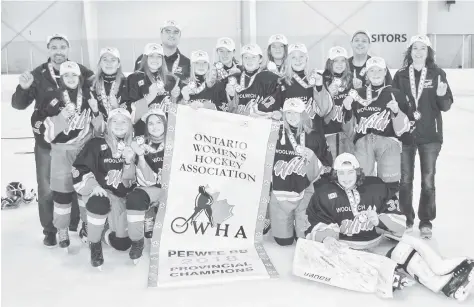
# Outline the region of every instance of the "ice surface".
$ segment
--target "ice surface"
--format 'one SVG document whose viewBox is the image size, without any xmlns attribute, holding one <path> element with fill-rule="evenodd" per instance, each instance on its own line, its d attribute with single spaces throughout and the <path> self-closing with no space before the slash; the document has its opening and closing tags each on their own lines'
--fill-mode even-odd
<svg viewBox="0 0 474 307">
<path fill-rule="evenodd" d="M 104 251 L 105 262 L 102 273 L 93 269 L 89 263 L 89 249 L 81 243 L 76 233 L 71 234 L 72 244 L 81 248 L 77 255 L 68 255 L 58 248 L 48 249 L 42 245 L 43 237 L 35 202 L 15 210 L 1 211 L 1 221 L 2 307 L 107 306 L 119 307 L 183 306 L 275 307 L 312 306 L 459 306 L 456 302 L 417 285 L 396 293 L 394 299 L 382 300 L 373 295 L 357 293 L 331 287 L 296 277 L 290 274 L 294 247 L 278 247 L 270 236 L 265 237 L 265 246 L 280 275 L 278 280 L 239 282 L 218 286 L 206 286 L 193 288 L 167 289 L 146 288 L 148 268 L 148 257 L 144 258 L 136 267 L 131 264 L 127 252 L 119 252 L 105 246 Z M 437 191 L 437 218 L 434 223 L 434 239 L 430 243 L 446 256 L 465 255 L 474 257 L 473 223 L 474 219 L 474 141 L 473 133 L 474 113 L 474 96 L 455 97 L 455 103 L 450 111 L 444 114 L 445 141 L 439 159 L 436 179 Z M 34 156 L 30 154 L 15 154 L 15 152 L 33 151 L 32 140 L 2 140 L 2 156 L 1 189 L 10 181 L 21 181 L 28 187 L 34 187 L 35 179 Z M 419 165 L 417 160 L 414 199 L 419 198 Z M 15 117 L 5 117 L 2 113 L 3 127 L 18 124 Z M 463 305 L 474 306 L 473 294 Z M 145 252 L 149 251 L 148 241 Z"/>
</svg>

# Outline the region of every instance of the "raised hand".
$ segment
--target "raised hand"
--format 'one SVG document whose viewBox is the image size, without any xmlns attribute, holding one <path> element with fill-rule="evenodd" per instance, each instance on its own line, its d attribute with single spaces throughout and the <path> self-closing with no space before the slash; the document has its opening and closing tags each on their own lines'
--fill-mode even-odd
<svg viewBox="0 0 474 307">
<path fill-rule="evenodd" d="M 442 82 L 441 79 L 441 75 L 439 75 L 438 78 L 438 83 L 437 90 L 436 92 L 438 96 L 444 96 L 446 94 L 447 90 L 447 83 Z"/>
<path fill-rule="evenodd" d="M 27 71 L 20 75 L 19 79 L 19 83 L 22 89 L 26 90 L 29 89 L 32 84 L 34 80 L 34 78 L 31 72 Z"/>
<path fill-rule="evenodd" d="M 395 98 L 392 92 L 391 95 L 392 100 L 387 104 L 387 108 L 388 108 L 395 114 L 397 114 L 399 112 L 399 108 L 398 103 Z"/>
</svg>

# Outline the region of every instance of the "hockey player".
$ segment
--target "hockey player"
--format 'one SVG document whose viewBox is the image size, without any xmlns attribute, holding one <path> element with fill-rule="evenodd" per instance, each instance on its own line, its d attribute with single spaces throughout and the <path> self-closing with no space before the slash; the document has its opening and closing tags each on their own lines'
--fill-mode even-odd
<svg viewBox="0 0 474 307">
<path fill-rule="evenodd" d="M 225 90 L 225 86 L 223 82 L 218 82 L 217 79 L 218 71 L 213 67 L 211 68 L 208 53 L 202 50 L 192 51 L 191 58 L 191 71 L 190 78 L 183 85 L 181 92 L 182 97 L 181 104 L 189 105 L 195 108 L 202 108 L 202 107 L 215 110 L 228 111 L 228 104 Z"/>
<path fill-rule="evenodd" d="M 322 242 L 327 246 L 336 250 L 349 247 L 355 249 L 370 249 L 378 245 L 382 238 L 380 233 L 384 233 L 400 242 L 386 255 L 399 264 L 398 269 L 402 269 L 426 287 L 436 293 L 442 292 L 447 296 L 461 301 L 466 298 L 474 282 L 474 261 L 464 258 L 443 259 L 434 250 L 421 240 L 410 235 L 404 234 L 406 219 L 399 207 L 398 202 L 393 201 L 391 189 L 381 180 L 376 177 L 365 177 L 358 161 L 354 155 L 347 153 L 343 153 L 335 159 L 331 181 L 316 187 L 307 210 L 308 219 L 310 226 L 305 232 L 306 239 Z M 352 259 L 353 266 L 360 260 Z M 394 271 L 394 278 L 399 274 Z"/>
<path fill-rule="evenodd" d="M 141 258 L 144 245 L 144 235 L 147 239 L 152 237 L 155 217 L 157 213 L 158 207 L 163 193 L 161 189 L 162 179 L 162 172 L 167 122 L 165 113 L 159 108 L 152 108 L 141 118 L 145 123 L 145 135 L 135 138 L 131 146 L 137 157 L 135 161 L 138 187 L 127 195 L 126 203 L 128 224 L 128 232 L 133 246 L 138 247 L 130 250 L 130 258 L 136 262 Z"/>
<path fill-rule="evenodd" d="M 366 61 L 371 58 L 368 53 L 370 46 L 370 36 L 368 32 L 364 30 L 358 30 L 353 34 L 351 42 L 352 52 L 353 50 L 353 56 L 349 58 L 350 68 L 353 74 L 353 87 L 356 89 L 369 85 L 368 84 Z M 385 77 L 385 82 L 388 86 L 392 82 L 392 78 L 389 70 L 387 70 Z"/>
<path fill-rule="evenodd" d="M 283 108 L 283 124 L 280 131 L 280 139 L 276 146 L 273 171 L 272 190 L 269 207 L 272 232 L 276 242 L 281 246 L 292 245 L 295 239 L 303 237 L 306 223 L 306 209 L 313 192 L 313 184 L 332 164 L 332 157 L 328 150 L 324 137 L 320 135 L 311 128 L 311 120 L 306 112 L 305 102 L 298 98 L 291 98 L 285 101 Z"/>
<path fill-rule="evenodd" d="M 414 115 L 416 120 L 412 138 L 402 138 L 403 144 L 401 163 L 400 205 L 407 217 L 407 227 L 413 227 L 415 215 L 412 203 L 413 199 L 413 182 L 416 151 L 419 150 L 421 170 L 421 189 L 418 214 L 420 220 L 419 227 L 422 236 L 429 239 L 432 235 L 432 222 L 436 217 L 435 175 L 437 159 L 443 143 L 443 125 L 441 112 L 445 112 L 449 110 L 453 101 L 453 96 L 444 71 L 435 64 L 434 53 L 429 38 L 423 35 L 417 35 L 412 37 L 404 58 L 404 67 L 397 72 L 394 77 L 393 86 L 399 89 L 402 95 L 408 97 L 410 104 L 414 110 Z"/>
<path fill-rule="evenodd" d="M 243 72 L 229 76 L 227 80 L 226 91 L 230 106 L 229 108 L 231 112 L 239 114 L 266 117 L 276 116 L 277 119 L 281 118 L 280 110 L 281 108 L 281 100 L 279 92 L 278 75 L 268 71 L 262 71 L 261 67 L 263 60 L 263 56 L 261 48 L 255 44 L 249 44 L 242 47 L 241 54 L 242 54 Z"/>
<path fill-rule="evenodd" d="M 185 80 L 189 77 L 190 69 L 190 61 L 187 57 L 182 54 L 178 48 L 180 42 L 181 34 L 181 27 L 176 21 L 172 20 L 165 21 L 160 30 L 161 32 L 161 36 L 162 46 L 164 54 L 164 60 L 166 64 L 168 72 L 172 73 L 180 79 Z M 137 58 L 135 65 L 135 71 L 139 70 L 142 64 L 144 53 Z"/>
<path fill-rule="evenodd" d="M 145 46 L 144 53 L 139 70 L 128 76 L 129 99 L 132 103 L 132 121 L 134 125 L 135 135 L 143 135 L 144 131 L 144 124 L 140 119 L 147 112 L 149 107 L 154 104 L 158 104 L 166 113 L 169 105 L 174 101 L 171 100 L 176 100 L 180 93 L 179 85 L 179 79 L 168 73 L 167 65 L 163 65 L 163 56 L 164 58 L 163 48 L 158 44 L 154 43 L 150 43 Z"/>
<path fill-rule="evenodd" d="M 353 134 L 353 126 L 349 126 L 353 123 L 343 123 L 343 101 L 347 96 L 349 92 L 353 87 L 352 76 L 349 65 L 347 50 L 339 46 L 330 48 L 323 75 L 324 88 L 329 92 L 332 102 L 332 108 L 327 112 L 323 113 L 324 119 L 324 132 L 332 155 L 335 157 L 342 153 L 347 152 L 354 153 Z"/>
<path fill-rule="evenodd" d="M 242 67 L 239 63 L 235 57 L 235 42 L 230 38 L 226 37 L 222 37 L 218 39 L 215 50 L 214 61 L 214 66 L 217 71 L 218 80 L 220 81 L 227 78 L 230 75 L 242 72 Z"/>
<path fill-rule="evenodd" d="M 47 61 L 36 68 L 31 72 L 26 72 L 20 75 L 19 82 L 15 92 L 12 97 L 12 107 L 19 110 L 26 110 L 34 100 L 35 102 L 34 110 L 31 117 L 31 124 L 35 141 L 34 151 L 36 171 L 36 178 L 38 186 L 38 207 L 41 225 L 45 236 L 43 242 L 45 246 L 50 247 L 57 245 L 56 235 L 57 231 L 53 224 L 53 210 L 54 206 L 52 194 L 50 187 L 51 153 L 51 145 L 44 140 L 44 127 L 39 113 L 42 109 L 40 103 L 45 102 L 44 98 L 50 90 L 59 88 L 60 74 L 60 65 L 67 60 L 70 47 L 70 43 L 67 37 L 62 34 L 53 34 L 46 39 L 49 57 Z M 74 194 L 71 216 L 70 230 L 76 231 L 79 221 L 79 212 L 77 203 L 77 199 Z M 94 73 L 82 65 L 78 64 L 82 75 L 85 80 L 89 79 Z"/>
<path fill-rule="evenodd" d="M 70 244 L 68 232 L 68 226 L 70 222 L 71 207 L 74 191 L 71 167 L 77 155 L 86 142 L 92 138 L 94 129 L 97 133 L 101 129 L 104 117 L 100 114 L 96 100 L 90 98 L 90 87 L 84 85 L 84 80 L 79 67 L 76 63 L 68 61 L 61 64 L 60 69 L 60 88 L 48 94 L 44 99 L 48 102 L 43 103 L 41 113 L 44 120 L 44 131 L 45 141 L 51 144 L 51 189 L 53 193 L 54 207 L 53 225 L 58 229 L 59 246 L 66 249 Z"/>
<path fill-rule="evenodd" d="M 132 140 L 133 130 L 130 113 L 122 108 L 117 108 L 109 112 L 106 131 L 104 138 L 93 138 L 87 143 L 78 155 L 72 166 L 73 181 L 75 190 L 81 195 L 86 205 L 87 212 L 88 238 L 91 255 L 91 265 L 100 268 L 104 261 L 102 250 L 102 239 L 107 219 L 110 228 L 106 231 L 104 236 L 105 242 L 120 251 L 126 251 L 132 244 L 132 250 L 137 248 L 129 239 L 127 229 L 127 214 L 125 202 L 125 197 L 135 186 L 136 179 L 135 175 L 134 152 L 130 146 Z"/>
<path fill-rule="evenodd" d="M 96 74 L 93 81 L 91 94 L 98 102 L 99 110 L 104 117 L 104 120 L 107 121 L 107 117 L 109 112 L 117 107 L 121 107 L 129 110 L 128 101 L 128 94 L 127 81 L 122 71 L 121 65 L 120 54 L 118 49 L 114 47 L 108 47 L 101 49 L 99 62 Z"/>
<path fill-rule="evenodd" d="M 399 139 L 403 134 L 409 132 L 410 128 L 408 113 L 409 106 L 404 95 L 398 90 L 385 83 L 386 66 L 384 60 L 379 57 L 372 57 L 366 63 L 369 86 L 356 90 L 352 90 L 344 100 L 345 116 L 345 121 L 353 120 L 355 124 L 355 154 L 365 174 L 375 176 L 375 163 L 377 163 L 377 176 L 390 186 L 393 192 L 397 194 L 400 177 L 400 162 L 401 143 Z"/>
<path fill-rule="evenodd" d="M 266 69 L 282 77 L 285 73 L 286 69 L 286 60 L 288 56 L 289 52 L 288 41 L 286 37 L 282 34 L 276 34 L 269 37 L 267 51 L 267 62 L 265 66 Z"/>
<path fill-rule="evenodd" d="M 322 91 L 323 80 L 321 75 L 314 70 L 310 72 L 308 68 L 308 62 L 309 58 L 307 49 L 305 45 L 301 43 L 290 44 L 288 48 L 288 55 L 285 64 L 285 70 L 283 76 L 284 82 L 281 89 L 283 102 L 285 99 L 298 98 L 304 101 L 306 106 L 306 111 L 312 121 L 312 128 L 323 136 L 323 124 L 321 115 L 328 113 L 331 107 L 331 102 L 326 91 Z"/>
</svg>

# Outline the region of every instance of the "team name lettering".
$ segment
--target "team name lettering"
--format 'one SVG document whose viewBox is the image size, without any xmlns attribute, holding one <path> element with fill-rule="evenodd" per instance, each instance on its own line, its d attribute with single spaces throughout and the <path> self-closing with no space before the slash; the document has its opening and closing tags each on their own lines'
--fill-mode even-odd
<svg viewBox="0 0 474 307">
<path fill-rule="evenodd" d="M 294 173 L 301 176 L 305 176 L 306 175 L 306 171 L 304 167 L 305 167 L 306 163 L 304 158 L 298 156 L 293 158 L 288 162 L 281 160 L 280 160 L 275 164 L 274 168 L 274 172 L 276 176 L 280 176 L 284 181 L 287 176 L 288 176 Z"/>
<path fill-rule="evenodd" d="M 369 231 L 375 228 L 374 227 L 370 222 L 368 219 L 364 221 L 357 217 L 352 220 L 347 219 L 342 221 L 340 229 L 340 233 L 343 233 L 344 235 L 351 236 L 355 234 L 359 234 L 362 231 Z"/>
<path fill-rule="evenodd" d="M 125 162 L 125 159 L 123 158 L 106 158 L 105 160 L 104 158 L 104 163 L 121 163 Z"/>
<path fill-rule="evenodd" d="M 386 110 L 383 110 L 385 111 L 375 113 L 369 116 L 368 118 L 362 117 L 356 127 L 356 132 L 359 133 L 363 134 L 367 134 L 367 129 L 375 129 L 381 131 L 385 131 L 385 130 L 387 126 L 390 122 L 389 115 L 390 117 L 390 111 Z"/>
<path fill-rule="evenodd" d="M 334 108 L 335 111 L 334 112 L 331 119 L 332 121 L 336 121 L 342 123 L 343 119 L 343 110 L 342 106 L 339 106 L 335 105 Z"/>
</svg>

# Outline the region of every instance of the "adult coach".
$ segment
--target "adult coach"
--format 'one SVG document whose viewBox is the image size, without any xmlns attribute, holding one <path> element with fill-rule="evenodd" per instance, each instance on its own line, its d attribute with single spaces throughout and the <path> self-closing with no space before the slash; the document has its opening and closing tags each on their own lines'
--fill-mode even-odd
<svg viewBox="0 0 474 307">
<path fill-rule="evenodd" d="M 56 234 L 57 230 L 53 224 L 53 199 L 50 184 L 51 156 L 50 157 L 51 145 L 44 140 L 44 127 L 43 123 L 39 118 L 40 105 L 44 100 L 46 93 L 53 91 L 59 87 L 60 77 L 59 68 L 62 63 L 68 60 L 68 55 L 70 47 L 70 43 L 67 37 L 61 34 L 54 34 L 47 37 L 47 45 L 49 57 L 47 61 L 36 68 L 31 72 L 27 71 L 20 76 L 18 85 L 15 92 L 12 97 L 12 107 L 19 110 L 24 110 L 35 100 L 34 111 L 31 118 L 31 124 L 35 140 L 34 155 L 35 153 L 36 172 L 38 188 L 38 205 L 40 220 L 45 237 L 43 241 L 44 245 L 51 247 L 57 244 Z M 76 232 L 79 222 L 79 211 L 76 197 L 74 197 L 71 215 L 70 230 Z M 89 79 L 94 73 L 82 65 L 79 65 L 82 75 Z"/>
<path fill-rule="evenodd" d="M 190 59 L 183 55 L 178 48 L 180 42 L 181 34 L 181 27 L 176 21 L 172 20 L 167 20 L 161 28 L 161 37 L 162 45 L 165 57 L 165 61 L 169 72 L 177 76 L 182 80 L 188 79 L 190 75 Z M 135 71 L 137 71 L 140 67 L 141 60 L 143 56 L 142 53 L 137 59 L 135 63 Z"/>
<path fill-rule="evenodd" d="M 370 35 L 367 31 L 363 30 L 357 30 L 353 35 L 351 41 L 351 47 L 353 52 L 353 56 L 348 59 L 353 76 L 353 87 L 356 89 L 360 88 L 363 86 L 367 86 L 369 83 L 367 75 L 367 70 L 366 66 L 367 60 L 371 58 L 368 54 L 370 47 L 370 42 L 371 40 Z M 385 85 L 390 85 L 392 82 L 392 78 L 388 68 L 385 77 Z"/>
</svg>

